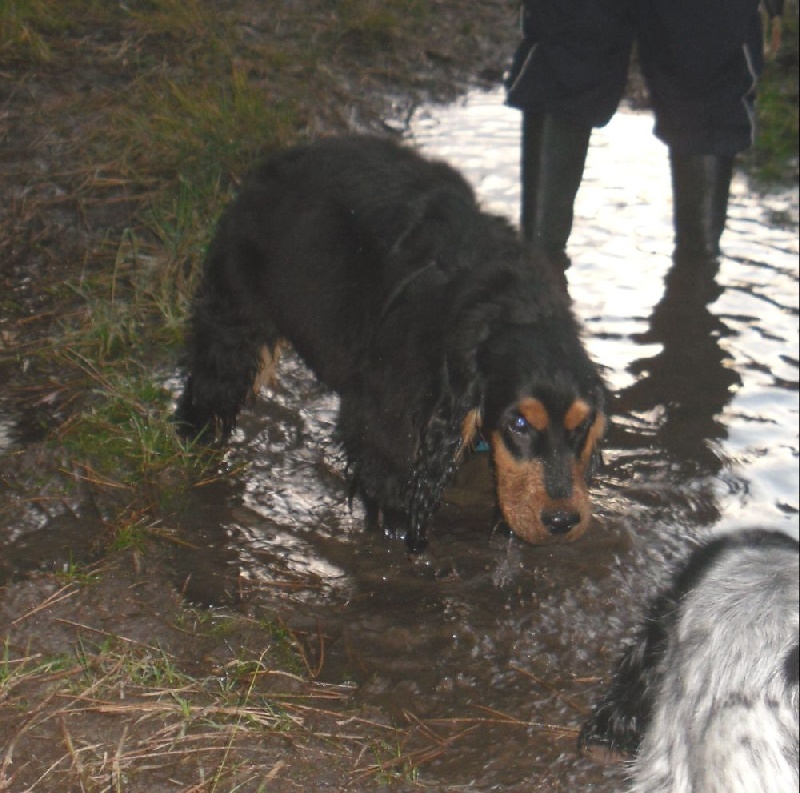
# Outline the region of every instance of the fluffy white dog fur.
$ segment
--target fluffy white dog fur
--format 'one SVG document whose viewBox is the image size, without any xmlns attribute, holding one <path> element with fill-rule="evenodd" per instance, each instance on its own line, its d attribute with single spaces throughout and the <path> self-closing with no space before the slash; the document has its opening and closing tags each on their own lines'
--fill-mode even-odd
<svg viewBox="0 0 800 793">
<path fill-rule="evenodd" d="M 800 571 L 797 541 L 780 533 L 750 530 L 716 538 L 693 553 L 668 590 L 655 603 L 638 639 L 621 661 L 612 689 L 582 733 L 583 743 L 603 742 L 613 749 L 640 749 L 632 765 L 632 793 L 797 793 L 800 752 L 798 748 L 798 652 L 800 613 Z"/>
</svg>

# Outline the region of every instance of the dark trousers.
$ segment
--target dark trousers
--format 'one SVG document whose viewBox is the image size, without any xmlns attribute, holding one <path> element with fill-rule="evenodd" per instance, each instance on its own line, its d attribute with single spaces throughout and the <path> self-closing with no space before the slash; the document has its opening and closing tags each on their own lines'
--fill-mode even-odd
<svg viewBox="0 0 800 793">
<path fill-rule="evenodd" d="M 758 0 L 524 0 L 522 23 L 524 38 L 515 55 L 508 81 L 508 103 L 525 111 L 557 116 L 591 127 L 604 126 L 614 114 L 624 91 L 633 41 L 637 42 L 640 62 L 650 92 L 656 119 L 655 134 L 676 153 L 732 156 L 749 147 L 753 140 L 755 85 L 763 63 L 763 45 Z"/>
</svg>

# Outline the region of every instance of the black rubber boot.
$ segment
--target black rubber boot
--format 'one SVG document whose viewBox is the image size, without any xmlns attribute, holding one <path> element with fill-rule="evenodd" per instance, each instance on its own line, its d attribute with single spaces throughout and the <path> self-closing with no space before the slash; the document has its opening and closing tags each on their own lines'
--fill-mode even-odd
<svg viewBox="0 0 800 793">
<path fill-rule="evenodd" d="M 724 157 L 713 155 L 688 155 L 670 151 L 673 191 L 673 214 L 675 234 L 675 262 L 686 260 L 716 260 L 720 254 L 720 239 L 726 222 L 729 193 L 733 170 L 733 157 Z"/>
<path fill-rule="evenodd" d="M 551 115 L 525 112 L 523 116 L 521 172 L 521 230 L 523 239 L 534 248 L 547 253 L 554 265 L 565 269 L 570 265 L 565 249 L 572 228 L 574 201 L 581 182 L 592 129 L 585 125 Z"/>
</svg>

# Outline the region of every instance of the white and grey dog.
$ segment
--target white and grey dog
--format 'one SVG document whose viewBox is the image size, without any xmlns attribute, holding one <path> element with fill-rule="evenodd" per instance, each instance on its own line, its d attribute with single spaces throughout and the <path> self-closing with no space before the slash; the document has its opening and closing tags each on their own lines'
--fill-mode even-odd
<svg viewBox="0 0 800 793">
<path fill-rule="evenodd" d="M 717 537 L 695 550 L 677 572 L 671 586 L 653 604 L 633 646 L 621 658 L 610 690 L 581 732 L 581 747 L 601 744 L 616 752 L 637 753 L 631 767 L 632 793 L 797 793 L 800 757 L 798 719 L 798 652 L 800 628 L 799 546 L 797 540 L 777 531 L 748 530 Z"/>
</svg>

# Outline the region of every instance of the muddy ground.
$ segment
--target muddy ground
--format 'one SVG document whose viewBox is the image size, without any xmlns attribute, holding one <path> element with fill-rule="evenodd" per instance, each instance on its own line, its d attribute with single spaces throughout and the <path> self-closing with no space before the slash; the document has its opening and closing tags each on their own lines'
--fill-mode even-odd
<svg viewBox="0 0 800 793">
<path fill-rule="evenodd" d="M 315 683 L 322 659 L 306 655 L 303 638 L 284 634 L 267 610 L 249 613 L 246 592 L 227 592 L 225 609 L 192 604 L 175 572 L 176 547 L 196 547 L 197 538 L 172 535 L 162 544 L 150 530 L 144 540 L 115 551 L 122 494 L 80 465 L 60 441 L 86 386 L 61 356 L 59 341 L 74 314 L 85 310 L 78 286 L 93 273 L 114 267 L 114 251 L 174 172 L 143 179 L 122 161 L 103 159 L 105 136 L 109 157 L 115 157 L 113 120 L 106 113 L 149 71 L 169 63 L 171 47 L 190 51 L 197 44 L 168 25 L 174 3 L 130 3 L 148 18 L 101 14 L 94 3 L 71 3 L 69 21 L 48 19 L 45 4 L 13 3 L 2 10 L 0 62 L 0 371 L 3 430 L 0 490 L 0 622 L 5 649 L 0 660 L 0 790 L 164 790 L 340 790 L 415 783 L 414 763 L 402 756 L 403 724 L 396 728 L 386 714 L 357 708 L 350 687 Z M 516 8 L 511 1 L 431 0 L 424 25 L 393 37 L 378 25 L 355 27 L 337 38 L 336 6 L 358 6 L 313 0 L 258 3 L 236 0 L 214 5 L 234 24 L 237 36 L 265 39 L 281 50 L 275 64 L 244 64 L 250 83 L 263 88 L 265 103 L 291 101 L 300 107 L 286 138 L 350 130 L 400 128 L 418 102 L 451 99 L 471 85 L 497 83 L 516 39 Z M 153 366 L 175 366 L 175 356 L 155 357 Z M 313 66 L 308 65 L 307 49 L 321 50 Z M 364 18 L 378 4 L 361 3 Z"/>
<path fill-rule="evenodd" d="M 281 619 L 286 588 L 319 593 L 318 578 L 286 577 L 274 591 L 224 570 L 224 547 L 210 547 L 217 499 L 228 498 L 227 461 L 213 460 L 202 474 L 152 460 L 135 471 L 116 472 L 113 457 L 126 458 L 126 434 L 143 428 L 107 408 L 121 389 L 117 378 L 169 385 L 178 363 L 182 297 L 134 289 L 153 262 L 180 282 L 200 259 L 212 220 L 256 151 L 262 129 L 269 146 L 344 130 L 402 132 L 413 110 L 422 103 L 451 100 L 471 87 L 498 84 L 517 39 L 517 3 L 512 0 L 342 0 L 225 0 L 141 0 L 112 5 L 90 0 L 63 0 L 56 14 L 46 0 L 18 0 L 0 10 L 0 570 L 0 791 L 259 791 L 401 789 L 425 788 L 425 763 L 457 751 L 457 743 L 406 715 L 360 703 L 356 683 L 325 668 L 326 629 L 313 625 L 291 633 Z M 214 115 L 214 93 L 198 101 L 189 90 L 217 67 L 234 74 L 231 112 Z M 208 525 L 186 526 L 177 518 L 189 500 Z M 575 725 L 548 725 L 573 752 Z M 149 450 L 173 455 L 162 423 Z M 130 304 L 142 299 L 146 310 L 115 315 L 121 293 Z M 136 393 L 137 416 L 153 417 L 145 388 Z M 197 174 L 221 162 L 210 187 Z M 165 197 L 179 192 L 178 210 L 164 211 Z M 634 79 L 630 95 L 643 102 L 642 84 Z M 153 321 L 149 309 L 157 303 L 164 315 Z M 203 556 L 218 553 L 204 575 Z M 107 297 L 97 298 L 96 283 L 107 285 Z M 499 731 L 507 716 L 495 713 Z"/>
</svg>

